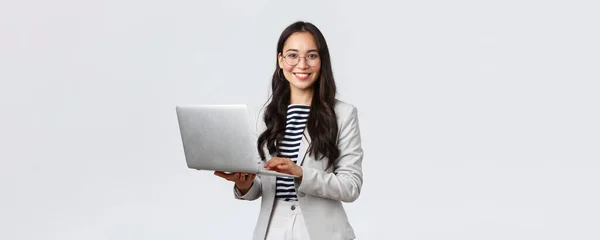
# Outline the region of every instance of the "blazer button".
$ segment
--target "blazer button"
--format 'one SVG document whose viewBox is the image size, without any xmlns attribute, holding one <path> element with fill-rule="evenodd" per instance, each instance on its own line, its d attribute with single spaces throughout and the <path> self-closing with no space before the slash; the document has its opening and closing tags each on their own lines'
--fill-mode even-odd
<svg viewBox="0 0 600 240">
<path fill-rule="evenodd" d="M 291 207 L 291 210 L 295 210 L 296 208 L 293 204 Z"/>
</svg>

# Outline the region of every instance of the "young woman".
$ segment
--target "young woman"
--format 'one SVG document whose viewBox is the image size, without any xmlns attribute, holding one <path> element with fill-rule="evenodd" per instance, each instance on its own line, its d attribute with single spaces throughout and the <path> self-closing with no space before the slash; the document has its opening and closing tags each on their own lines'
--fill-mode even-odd
<svg viewBox="0 0 600 240">
<path fill-rule="evenodd" d="M 253 239 L 282 239 L 343 240 L 354 239 L 355 235 L 341 202 L 354 202 L 359 196 L 363 182 L 362 163 L 363 156 L 357 110 L 353 105 L 336 99 L 336 85 L 334 81 L 328 48 L 325 38 L 317 27 L 307 22 L 296 22 L 287 27 L 282 33 L 278 42 L 276 68 L 272 78 L 272 95 L 266 109 L 258 115 L 262 120 L 257 141 L 259 154 L 267 169 L 298 176 L 294 178 L 240 173 L 225 174 L 221 171 L 214 174 L 234 182 L 234 195 L 236 199 L 255 200 L 262 196 L 261 209 L 255 229 Z"/>
</svg>

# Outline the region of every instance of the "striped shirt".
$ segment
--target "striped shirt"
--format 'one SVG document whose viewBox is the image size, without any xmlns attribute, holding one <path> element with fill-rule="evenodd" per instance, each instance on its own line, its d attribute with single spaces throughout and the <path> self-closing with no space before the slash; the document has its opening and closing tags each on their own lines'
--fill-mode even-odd
<svg viewBox="0 0 600 240">
<path fill-rule="evenodd" d="M 310 110 L 310 106 L 302 104 L 292 104 L 288 106 L 286 126 L 284 139 L 278 145 L 279 152 L 278 157 L 289 158 L 295 163 L 297 163 L 298 153 L 300 145 Z M 297 198 L 294 186 L 294 178 L 291 177 L 277 176 L 276 181 L 276 198 L 282 199 L 286 201 L 297 201 Z"/>
</svg>

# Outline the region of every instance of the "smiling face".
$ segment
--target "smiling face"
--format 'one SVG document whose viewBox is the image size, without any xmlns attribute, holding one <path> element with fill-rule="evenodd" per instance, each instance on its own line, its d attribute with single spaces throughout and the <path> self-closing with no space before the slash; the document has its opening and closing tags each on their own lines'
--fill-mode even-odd
<svg viewBox="0 0 600 240">
<path fill-rule="evenodd" d="M 302 91 L 311 90 L 314 83 L 319 79 L 321 64 L 316 41 L 312 34 L 308 32 L 296 32 L 289 37 L 286 41 L 283 48 L 282 53 L 279 53 L 278 58 L 279 66 L 283 71 L 284 76 L 290 84 L 291 91 Z"/>
</svg>

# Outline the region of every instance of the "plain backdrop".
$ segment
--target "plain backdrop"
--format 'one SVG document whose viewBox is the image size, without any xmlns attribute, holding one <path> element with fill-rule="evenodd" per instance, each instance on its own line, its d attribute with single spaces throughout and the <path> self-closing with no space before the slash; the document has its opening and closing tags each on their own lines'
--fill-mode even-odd
<svg viewBox="0 0 600 240">
<path fill-rule="evenodd" d="M 293 1 L 181 1 L 100 0 L 84 1 L 1 0 L 0 13 L 0 239 L 250 239 L 258 214 L 260 201 L 248 202 L 233 199 L 232 184 L 209 173 L 186 168 L 174 106 L 178 104 L 238 104 L 261 105 L 267 100 L 271 75 L 275 67 L 276 45 L 281 30 L 296 20 L 311 21 L 321 29 L 329 44 L 340 99 L 358 107 L 364 152 L 364 185 L 359 200 L 345 205 L 358 239 L 472 240 L 519 239 L 600 239 L 600 209 L 600 59 L 599 4 L 595 1 Z"/>
</svg>

